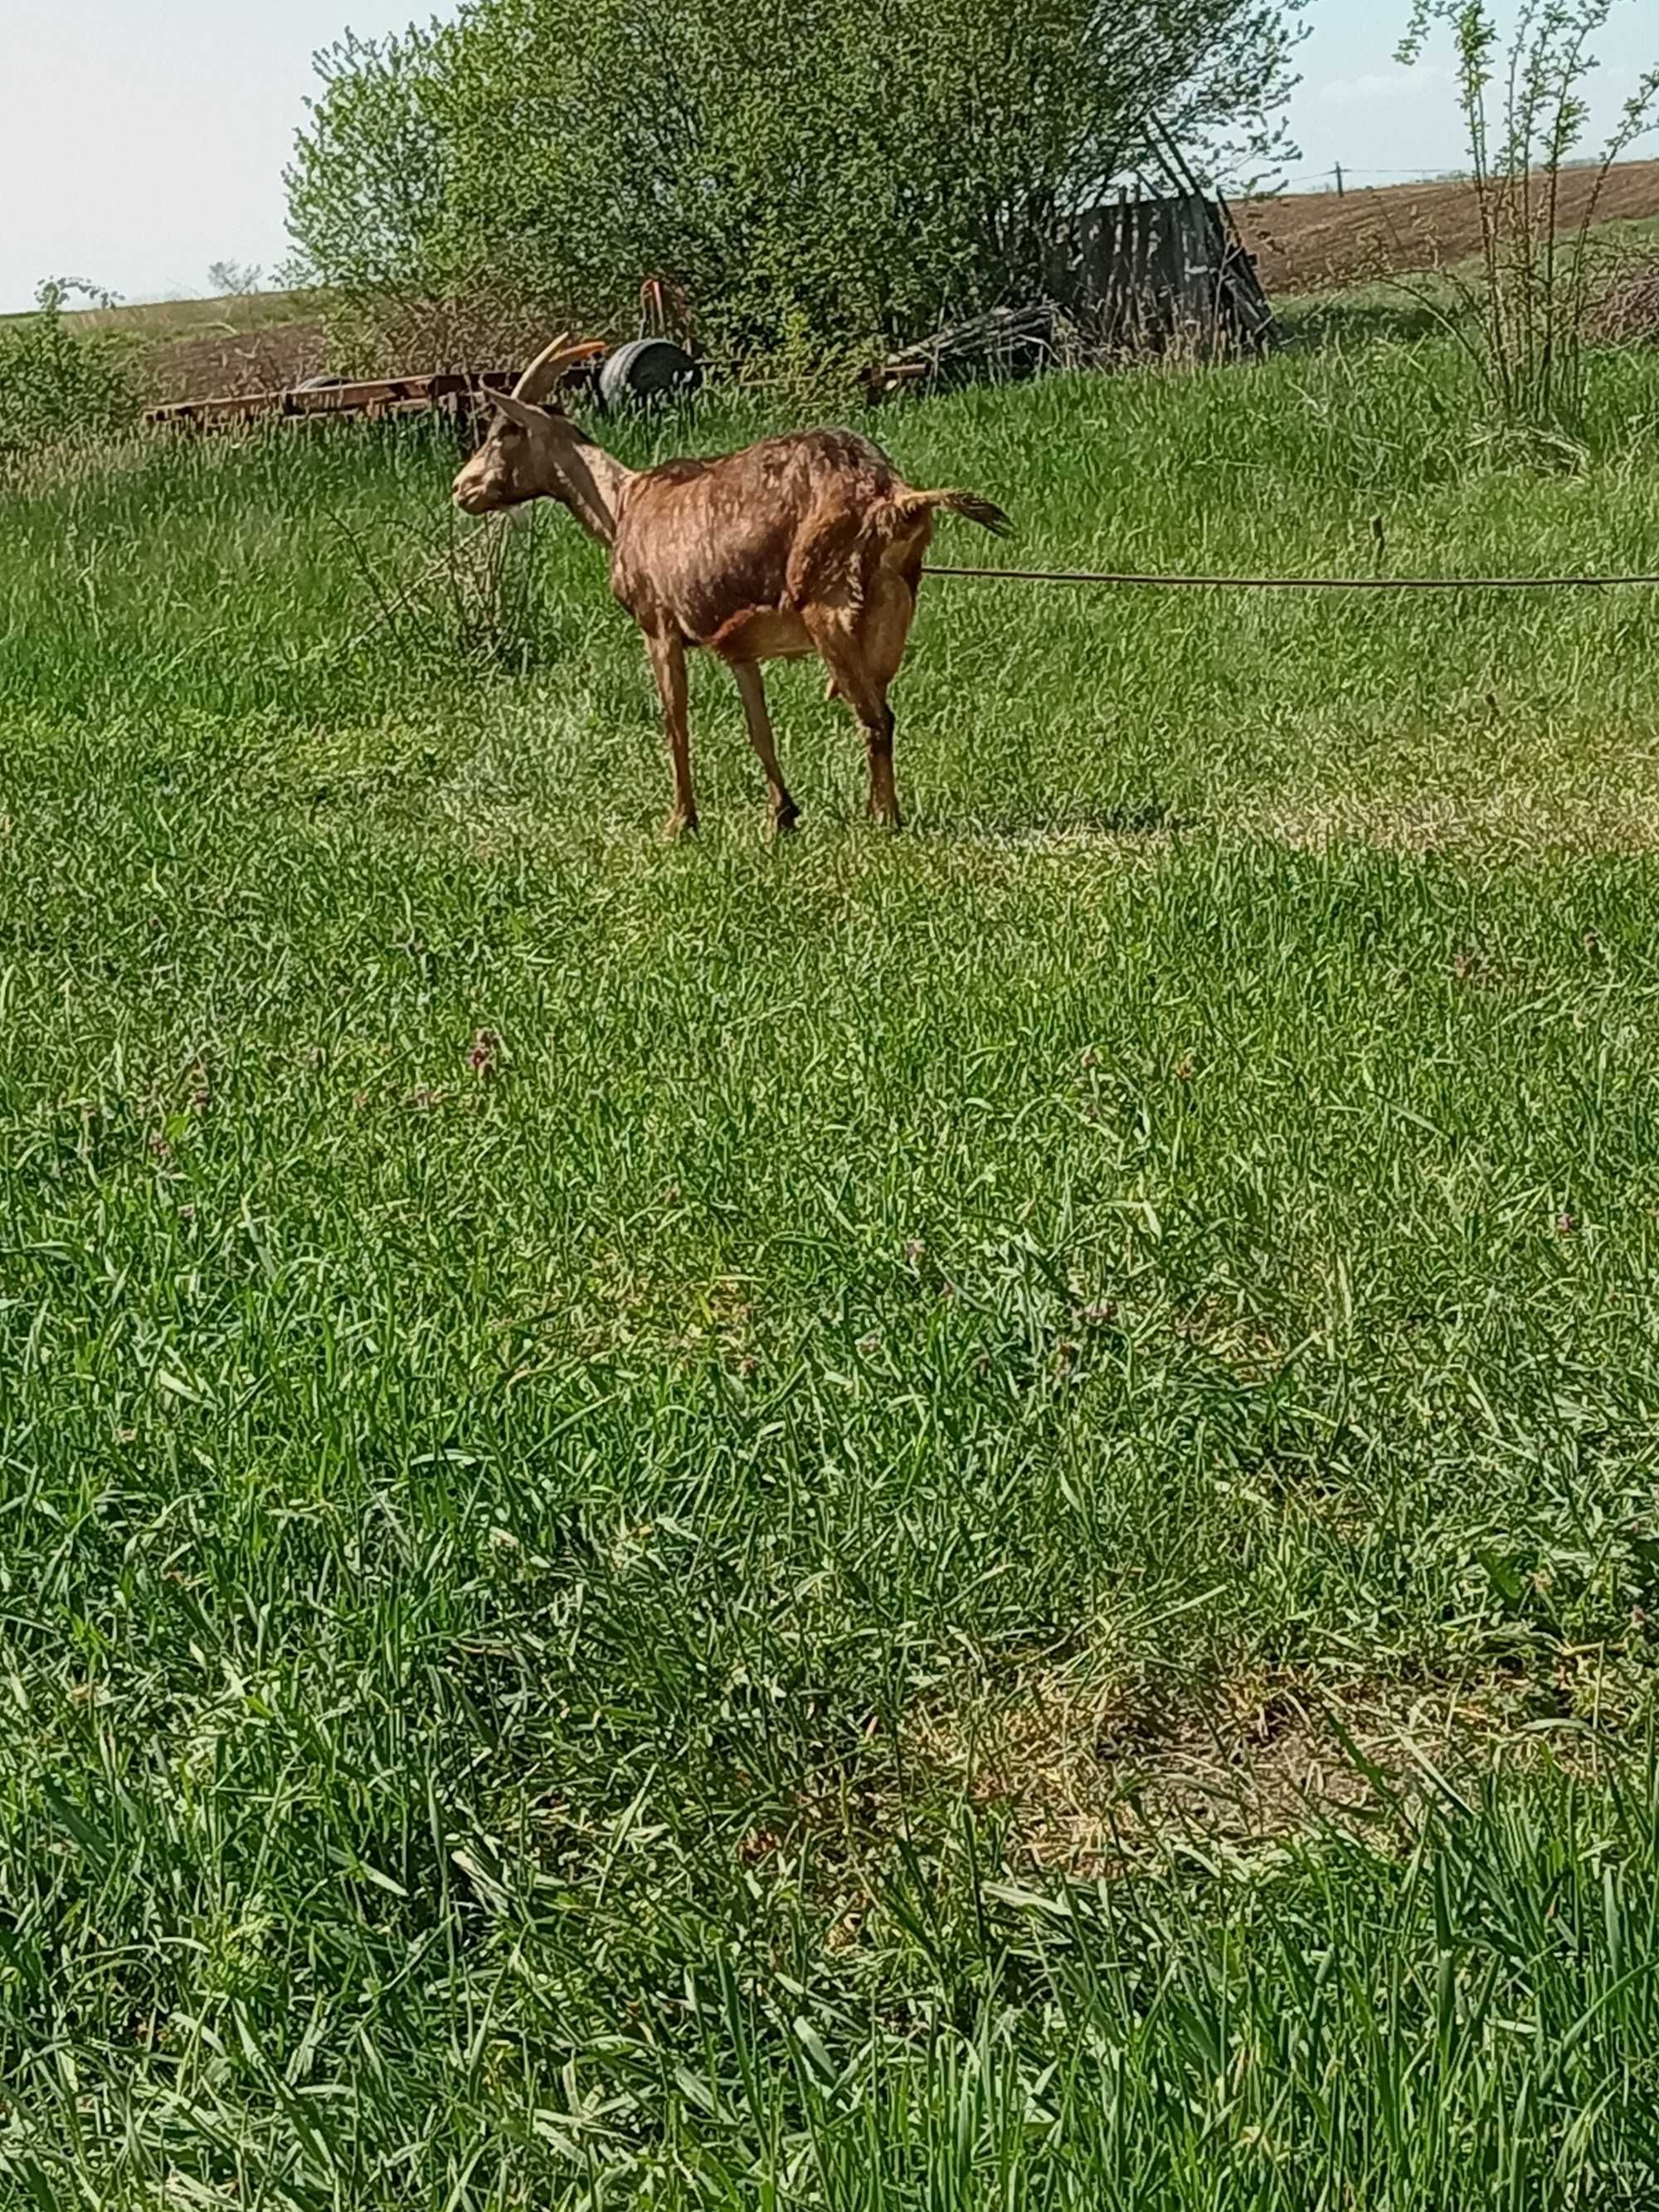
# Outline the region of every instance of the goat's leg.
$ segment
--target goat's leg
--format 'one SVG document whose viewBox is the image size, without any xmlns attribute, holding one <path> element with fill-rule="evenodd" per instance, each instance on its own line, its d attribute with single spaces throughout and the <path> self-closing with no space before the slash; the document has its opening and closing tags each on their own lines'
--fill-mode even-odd
<svg viewBox="0 0 1659 2212">
<path fill-rule="evenodd" d="M 750 744 L 762 765 L 767 779 L 775 830 L 781 835 L 794 830 L 799 812 L 784 782 L 778 760 L 760 666 L 754 662 L 733 661 L 731 666 L 744 706 Z"/>
<path fill-rule="evenodd" d="M 868 811 L 896 830 L 902 825 L 893 772 L 894 718 L 886 701 L 891 674 L 887 652 L 872 654 L 850 610 L 810 610 L 804 618 L 836 694 L 849 704 L 865 734 L 869 771 Z"/>
<path fill-rule="evenodd" d="M 857 709 L 866 738 L 869 780 L 867 810 L 872 817 L 896 830 L 902 826 L 896 789 L 893 765 L 894 716 L 883 695 L 869 710 L 861 707 Z"/>
<path fill-rule="evenodd" d="M 697 827 L 697 813 L 690 773 L 687 678 L 684 642 L 677 634 L 647 633 L 647 643 L 662 704 L 673 773 L 674 799 L 665 834 L 672 837 Z"/>
</svg>

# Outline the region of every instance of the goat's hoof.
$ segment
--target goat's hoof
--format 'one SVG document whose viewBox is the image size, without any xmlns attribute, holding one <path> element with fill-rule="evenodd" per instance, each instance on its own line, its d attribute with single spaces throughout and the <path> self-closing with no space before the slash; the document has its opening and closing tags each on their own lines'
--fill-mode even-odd
<svg viewBox="0 0 1659 2212">
<path fill-rule="evenodd" d="M 677 811 L 670 816 L 665 826 L 664 836 L 666 841 L 674 842 L 684 835 L 696 833 L 698 827 L 698 818 L 695 813 L 684 813 Z"/>
<path fill-rule="evenodd" d="M 773 814 L 774 832 L 780 836 L 791 834 L 796 830 L 799 817 L 799 810 L 791 799 L 775 808 Z"/>
</svg>

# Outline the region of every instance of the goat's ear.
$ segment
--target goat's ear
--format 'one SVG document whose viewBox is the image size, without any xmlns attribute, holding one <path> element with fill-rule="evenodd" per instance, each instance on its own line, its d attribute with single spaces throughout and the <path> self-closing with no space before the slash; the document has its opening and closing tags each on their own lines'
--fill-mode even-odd
<svg viewBox="0 0 1659 2212">
<path fill-rule="evenodd" d="M 547 422 L 549 416 L 546 410 L 520 400 L 512 395 L 491 391 L 486 395 L 489 404 L 507 420 L 525 429 L 531 430 Z"/>
</svg>

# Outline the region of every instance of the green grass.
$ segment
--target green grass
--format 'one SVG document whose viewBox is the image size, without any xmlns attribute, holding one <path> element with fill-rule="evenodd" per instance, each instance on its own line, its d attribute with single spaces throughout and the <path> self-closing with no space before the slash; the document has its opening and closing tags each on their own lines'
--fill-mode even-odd
<svg viewBox="0 0 1659 2212">
<path fill-rule="evenodd" d="M 940 581 L 930 588 L 897 698 L 902 838 L 866 825 L 856 735 L 805 671 L 771 684 L 802 834 L 774 846 L 731 686 L 710 668 L 693 685 L 702 837 L 665 848 L 667 781 L 642 655 L 587 546 L 551 514 L 517 534 L 497 603 L 430 579 L 454 456 L 421 439 L 343 438 L 133 453 L 39 472 L 0 514 L 0 1371 L 5 1377 L 0 1591 L 0 2171 L 21 2205 L 521 2208 L 573 2205 L 1234 2208 L 1641 2205 L 1659 2188 L 1659 1782 L 1647 1739 L 1659 1561 L 1659 598 L 1122 598 Z M 1015 510 L 1021 562 L 1316 571 L 1370 562 L 1426 572 L 1651 568 L 1659 536 L 1659 367 L 1611 362 L 1581 466 L 1540 475 L 1484 443 L 1444 352 L 1382 348 L 1190 377 L 1074 380 L 892 411 L 878 428 L 913 481 L 970 484 Z M 1207 1757 L 1237 1800 L 1204 1815 L 1182 1779 Z M 716 416 L 659 441 L 726 443 L 761 422 Z M 984 556 L 947 524 L 939 558 Z"/>
</svg>

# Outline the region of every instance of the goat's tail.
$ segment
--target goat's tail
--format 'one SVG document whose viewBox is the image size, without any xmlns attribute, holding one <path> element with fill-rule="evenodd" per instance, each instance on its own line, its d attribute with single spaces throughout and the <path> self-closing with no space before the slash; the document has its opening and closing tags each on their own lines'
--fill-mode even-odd
<svg viewBox="0 0 1659 2212">
<path fill-rule="evenodd" d="M 1011 519 L 1004 510 L 989 500 L 963 489 L 907 490 L 895 503 L 904 519 L 918 519 L 925 513 L 942 509 L 971 520 L 997 537 L 1007 535 L 1013 528 Z"/>
</svg>

